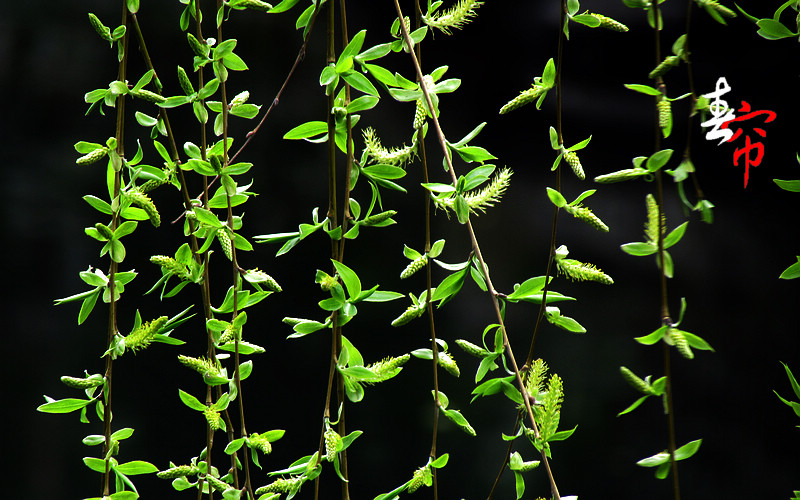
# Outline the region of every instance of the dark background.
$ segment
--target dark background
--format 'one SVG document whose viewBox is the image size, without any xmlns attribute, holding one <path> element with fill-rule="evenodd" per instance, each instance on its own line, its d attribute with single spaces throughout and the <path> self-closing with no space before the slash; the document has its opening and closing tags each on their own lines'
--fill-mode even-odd
<svg viewBox="0 0 800 500">
<path fill-rule="evenodd" d="M 796 195 L 779 190 L 771 180 L 797 178 L 798 47 L 795 40 L 765 41 L 742 16 L 721 27 L 695 8 L 691 51 L 698 93 L 711 92 L 721 75 L 730 83 L 729 105 L 746 99 L 755 109 L 775 110 L 778 119 L 766 125 L 765 158 L 743 189 L 743 168 L 732 166 L 733 145 L 707 142 L 696 117 L 692 128 L 693 158 L 705 196 L 716 205 L 714 224 L 706 225 L 693 213 L 685 239 L 671 250 L 677 274 L 669 283 L 670 307 L 677 316 L 681 296 L 690 304 L 682 327 L 709 340 L 717 353 L 699 352 L 692 362 L 672 355 L 678 444 L 703 437 L 700 453 L 680 466 L 683 498 L 787 498 L 799 486 L 797 417 L 771 393 L 792 394 L 779 360 L 800 372 L 797 310 L 800 282 L 777 279 L 798 252 Z M 0 17 L 0 78 L 6 105 L 1 123 L 5 169 L 2 185 L 5 310 L 4 366 L 6 413 L 3 459 L 12 497 L 79 498 L 98 494 L 99 478 L 79 461 L 98 452 L 79 443 L 85 435 L 102 432 L 98 423 L 79 425 L 77 415 L 55 416 L 35 412 L 44 394 L 57 398 L 76 397 L 57 377 L 102 371 L 106 319 L 101 304 L 82 327 L 76 326 L 77 303 L 54 307 L 51 300 L 84 290 L 77 273 L 90 266 L 107 267 L 96 242 L 82 233 L 99 218 L 80 196 L 106 196 L 101 168 L 75 166 L 75 141 L 103 142 L 113 131 L 113 111 L 84 118 L 83 94 L 116 79 L 115 56 L 90 28 L 85 13 L 94 12 L 110 27 L 119 23 L 119 2 L 5 2 Z M 653 259 L 623 255 L 618 245 L 641 239 L 645 195 L 656 187 L 643 181 L 601 186 L 565 174 L 563 190 L 569 201 L 586 189 L 599 188 L 587 202 L 612 230 L 604 235 L 566 216 L 560 218 L 557 244 L 567 244 L 574 258 L 595 263 L 615 279 L 614 286 L 556 280 L 554 288 L 579 300 L 559 306 L 589 329 L 586 335 L 569 334 L 545 325 L 536 350 L 566 382 L 561 429 L 579 426 L 572 439 L 554 445 L 552 466 L 561 492 L 587 498 L 672 498 L 670 485 L 634 463 L 666 447 L 666 424 L 660 404 L 653 399 L 631 415 L 615 416 L 639 396 L 617 375 L 620 364 L 657 379 L 663 372 L 660 347 L 644 347 L 631 340 L 658 328 L 658 278 Z M 438 33 L 425 43 L 424 69 L 450 64 L 447 76 L 462 78 L 461 89 L 441 99 L 443 129 L 455 141 L 483 120 L 489 123 L 474 144 L 485 146 L 516 173 L 502 203 L 474 221 L 497 288 L 508 293 L 515 283 L 544 273 L 552 209 L 544 189 L 553 183 L 547 128 L 555 123 L 555 92 L 538 112 L 531 106 L 502 117 L 496 111 L 530 83 L 556 51 L 558 12 L 554 2 L 487 2 L 474 22 L 451 37 Z M 264 465 L 273 471 L 316 449 L 328 367 L 329 339 L 323 332 L 290 342 L 282 316 L 323 318 L 315 304 L 324 297 L 313 282 L 314 269 L 328 269 L 329 244 L 322 236 L 306 240 L 288 255 L 273 258 L 277 246 L 260 246 L 240 258 L 246 268 L 259 267 L 274 276 L 286 290 L 248 310 L 247 338 L 267 348 L 244 386 L 248 431 L 288 430 Z M 653 62 L 653 38 L 642 13 L 615 2 L 585 1 L 583 7 L 618 18 L 632 29 L 625 34 L 573 25 L 564 53 L 564 132 L 567 145 L 593 137 L 581 156 L 588 178 L 629 167 L 631 157 L 653 153 L 653 116 L 649 98 L 624 89 L 623 83 L 645 83 Z M 280 140 L 285 131 L 304 121 L 324 118 L 325 100 L 316 82 L 324 62 L 323 25 L 317 25 L 307 56 L 276 110 L 241 160 L 254 162 L 252 190 L 261 195 L 245 205 L 244 236 L 290 231 L 327 203 L 324 146 Z M 186 346 L 157 345 L 136 356 L 126 355 L 114 364 L 114 427 L 134 427 L 137 433 L 122 445 L 121 461 L 145 459 L 164 469 L 170 461 L 186 463 L 204 447 L 204 420 L 177 401 L 177 388 L 200 395 L 199 377 L 175 363 L 177 353 L 199 356 L 205 348 L 199 320 L 174 331 Z M 479 432 L 467 439 L 449 421 L 441 420 L 439 452 L 451 452 L 450 463 L 439 476 L 441 498 L 485 498 L 506 447 L 499 434 L 512 432 L 514 407 L 502 396 L 469 403 L 476 362 L 452 344 L 457 337 L 477 342 L 484 326 L 493 321 L 489 300 L 470 283 L 456 300 L 436 314 L 438 335 L 449 341 L 462 370 L 461 381 L 442 374 L 442 389 Z M 371 498 L 404 482 L 426 459 L 430 444 L 430 364 L 412 359 L 398 378 L 368 389 L 364 401 L 347 407 L 348 428 L 365 431 L 350 452 L 353 498 Z M 386 193 L 384 201 L 404 230 L 366 230 L 346 247 L 345 262 L 358 271 L 364 284 L 417 295 L 424 285 L 420 276 L 400 283 L 403 244 L 423 248 L 421 173 L 416 164 L 403 181 L 410 194 Z M 248 88 L 253 103 L 269 104 L 293 61 L 301 40 L 293 25 L 300 7 L 280 16 L 235 13 L 225 29 L 252 71 L 231 74 L 229 96 Z M 137 306 L 145 319 L 178 312 L 196 299 L 192 287 L 168 302 L 141 296 L 160 275 L 146 259 L 152 254 L 172 254 L 182 240 L 179 227 L 169 225 L 180 213 L 176 191 L 161 189 L 153 195 L 165 223 L 157 230 L 144 223 L 126 240 L 129 256 L 122 268 L 140 271 L 120 303 L 120 328 L 128 332 Z M 371 362 L 426 346 L 428 335 L 421 320 L 396 330 L 387 324 L 407 306 L 400 302 L 364 305 L 345 333 Z M 191 53 L 177 27 L 179 2 L 143 2 L 139 18 L 167 94 L 179 93 L 173 67 L 191 65 Z M 383 95 L 382 111 L 364 112 L 360 125 L 376 127 L 387 145 L 409 141 L 412 110 Z M 348 14 L 351 35 L 367 27 L 367 47 L 389 40 L 391 2 L 351 2 Z M 432 237 L 447 239 L 443 261 L 464 261 L 470 248 L 462 226 L 438 213 Z M 523 304 L 508 308 L 508 325 L 518 357 L 524 357 L 537 307 Z M 685 4 L 674 0 L 665 4 L 664 52 L 683 31 Z M 686 135 L 686 100 L 674 103 L 675 131 L 663 145 L 682 152 Z M 157 498 L 175 494 L 167 482 L 142 475 L 134 479 L 143 497 Z M 180 141 L 197 141 L 188 107 L 171 112 Z M 667 226 L 685 221 L 674 187 L 665 183 Z M 544 471 L 529 472 L 527 498 L 549 495 Z M 667 76 L 668 94 L 673 97 L 688 91 L 684 66 Z M 758 17 L 769 17 L 780 2 L 740 1 L 739 5 Z M 380 63 L 414 79 L 410 61 L 401 53 Z M 232 134 L 238 144 L 255 123 L 232 119 Z M 211 284 L 227 283 L 230 273 L 218 257 Z M 334 498 L 338 489 L 328 468 L 321 498 Z M 127 149 L 135 152 L 134 136 L 148 136 L 130 120 Z M 507 474 L 496 498 L 513 498 L 513 482 Z M 129 70 L 133 82 L 144 70 L 134 49 Z M 432 135 L 433 175 L 444 181 Z M 144 139 L 145 162 L 159 164 L 150 142 Z M 362 184 L 353 195 L 366 207 L 370 193 Z M 253 470 L 257 487 L 269 481 L 263 472 Z M 525 459 L 535 459 L 531 446 L 519 445 Z M 298 498 L 310 498 L 313 487 L 307 486 Z M 128 108 L 150 111 L 138 101 Z"/>
</svg>

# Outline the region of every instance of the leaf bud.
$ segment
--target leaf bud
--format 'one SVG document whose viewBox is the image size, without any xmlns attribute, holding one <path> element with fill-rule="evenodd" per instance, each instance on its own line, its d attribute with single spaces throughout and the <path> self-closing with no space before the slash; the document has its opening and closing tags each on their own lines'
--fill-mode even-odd
<svg viewBox="0 0 800 500">
<path fill-rule="evenodd" d="M 89 389 L 103 385 L 104 381 L 103 377 L 99 375 L 85 378 L 79 378 L 67 376 L 61 376 L 61 382 L 70 387 L 78 389 Z"/>
<path fill-rule="evenodd" d="M 113 42 L 110 29 L 103 24 L 95 14 L 89 12 L 88 16 L 89 16 L 90 23 L 97 33 L 102 39 L 111 43 Z"/>
<path fill-rule="evenodd" d="M 605 184 L 621 182 L 637 178 L 649 173 L 646 169 L 640 168 L 632 168 L 630 169 L 625 169 L 595 177 L 594 181 L 598 183 Z"/>
<path fill-rule="evenodd" d="M 195 36 L 190 33 L 187 33 L 188 42 L 192 50 L 197 57 L 204 59 L 208 58 L 209 49 L 208 45 L 199 41 Z"/>
<path fill-rule="evenodd" d="M 207 482 L 217 490 L 224 491 L 229 488 L 232 488 L 232 486 L 228 484 L 213 476 L 207 474 L 203 477 Z"/>
<path fill-rule="evenodd" d="M 128 93 L 132 96 L 150 102 L 158 104 L 165 102 L 166 98 L 156 93 L 149 90 L 143 89 L 137 90 L 132 90 Z"/>
<path fill-rule="evenodd" d="M 195 92 L 192 84 L 185 70 L 179 65 L 177 68 L 178 80 L 182 90 L 183 90 L 186 95 L 190 95 Z"/>
</svg>

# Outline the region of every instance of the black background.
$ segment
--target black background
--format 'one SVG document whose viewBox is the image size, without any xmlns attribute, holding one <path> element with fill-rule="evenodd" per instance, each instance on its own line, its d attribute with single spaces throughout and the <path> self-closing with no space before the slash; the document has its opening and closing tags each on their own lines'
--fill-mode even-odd
<svg viewBox="0 0 800 500">
<path fill-rule="evenodd" d="M 797 417 L 771 393 L 792 394 L 779 360 L 800 372 L 797 311 L 800 283 L 776 279 L 798 252 L 796 195 L 779 190 L 771 180 L 797 178 L 798 48 L 795 40 L 767 41 L 741 16 L 723 27 L 695 8 L 691 51 L 698 93 L 711 92 L 721 75 L 732 85 L 727 100 L 777 112 L 777 120 L 766 125 L 765 158 L 743 189 L 743 168 L 732 166 L 734 145 L 707 142 L 696 117 L 692 128 L 693 157 L 704 194 L 716 205 L 714 224 L 706 225 L 693 213 L 685 239 L 671 250 L 677 268 L 668 293 L 674 315 L 683 296 L 690 304 L 682 327 L 707 339 L 717 350 L 687 361 L 673 354 L 678 443 L 704 438 L 700 453 L 680 466 L 683 498 L 786 498 L 799 487 Z M 0 75 L 5 101 L 2 131 L 4 166 L 3 192 L 5 413 L 4 468 L 11 493 L 40 499 L 96 496 L 100 480 L 79 461 L 98 452 L 79 443 L 84 435 L 102 432 L 98 423 L 79 425 L 76 415 L 54 416 L 35 412 L 44 394 L 57 398 L 78 396 L 58 381 L 59 376 L 101 371 L 106 322 L 101 306 L 81 328 L 76 325 L 77 303 L 54 307 L 51 300 L 84 290 L 77 273 L 90 266 L 107 267 L 96 242 L 82 234 L 98 215 L 79 198 L 87 193 L 105 197 L 102 168 L 75 166 L 74 142 L 102 142 L 113 133 L 113 111 L 84 118 L 83 94 L 116 79 L 115 55 L 90 28 L 85 13 L 94 12 L 110 27 L 120 19 L 118 2 L 51 2 L 5 3 L 0 21 Z M 589 329 L 585 336 L 544 328 L 536 350 L 566 382 L 561 429 L 579 426 L 570 440 L 554 445 L 552 466 L 561 492 L 587 498 L 671 498 L 671 486 L 634 463 L 666 447 L 666 423 L 659 403 L 653 400 L 631 415 L 615 416 L 638 396 L 617 373 L 621 364 L 641 375 L 662 376 L 661 347 L 643 347 L 631 339 L 658 328 L 658 276 L 653 260 L 623 255 L 618 245 L 641 239 L 645 197 L 656 185 L 639 181 L 605 186 L 564 175 L 564 195 L 571 200 L 585 189 L 599 188 L 587 202 L 612 230 L 604 235 L 565 216 L 558 223 L 558 244 L 567 244 L 574 258 L 595 263 L 615 279 L 614 286 L 556 280 L 555 289 L 579 299 L 560 308 Z M 425 43 L 424 69 L 449 64 L 448 77 L 462 78 L 461 89 L 441 98 L 443 129 L 455 141 L 483 120 L 489 123 L 474 144 L 485 146 L 516 173 L 502 203 L 474 221 L 497 288 L 509 292 L 515 283 L 544 273 L 552 209 L 544 188 L 553 183 L 547 128 L 555 123 L 555 92 L 538 112 L 531 106 L 502 117 L 496 111 L 531 82 L 557 50 L 558 2 L 487 2 L 474 22 L 451 37 L 438 33 Z M 322 236 L 306 240 L 288 255 L 273 258 L 277 246 L 257 246 L 254 253 L 239 256 L 246 268 L 259 267 L 274 276 L 285 289 L 248 311 L 247 338 L 267 348 L 243 389 L 249 431 L 288 430 L 264 465 L 274 471 L 317 448 L 330 343 L 324 332 L 289 342 L 282 316 L 322 318 L 315 304 L 324 297 L 313 282 L 314 269 L 328 269 L 329 244 Z M 654 117 L 650 99 L 623 88 L 624 83 L 645 83 L 654 64 L 653 37 L 642 14 L 615 2 L 585 1 L 584 7 L 620 19 L 632 29 L 625 34 L 573 25 L 564 53 L 564 135 L 568 146 L 593 135 L 581 158 L 589 178 L 630 166 L 631 157 L 652 154 Z M 327 203 L 325 146 L 281 140 L 286 131 L 305 120 L 324 119 L 325 101 L 316 79 L 324 62 L 323 23 L 316 26 L 306 58 L 270 120 L 239 159 L 255 163 L 253 191 L 261 194 L 245 206 L 244 236 L 290 231 Z M 162 469 L 171 461 L 184 464 L 204 447 L 204 420 L 178 402 L 177 388 L 200 395 L 200 379 L 174 362 L 178 353 L 199 356 L 205 348 L 198 320 L 172 334 L 188 342 L 182 348 L 157 345 L 137 356 L 126 355 L 114 364 L 114 427 L 134 427 L 137 433 L 123 444 L 120 460 L 147 459 Z M 476 362 L 451 344 L 456 337 L 477 342 L 484 326 L 493 321 L 489 300 L 472 285 L 436 315 L 439 335 L 449 341 L 463 371 L 459 381 L 442 374 L 442 389 L 479 432 L 471 439 L 443 419 L 438 450 L 452 458 L 440 475 L 441 498 L 485 498 L 505 450 L 499 433 L 512 431 L 514 407 L 501 396 L 468 404 Z M 396 379 L 368 389 L 364 402 L 347 407 L 348 428 L 365 431 L 350 453 L 353 498 L 371 498 L 404 482 L 426 459 L 430 444 L 430 365 L 413 359 Z M 410 194 L 386 193 L 384 201 L 404 230 L 366 230 L 346 247 L 345 262 L 359 272 L 364 285 L 380 283 L 382 289 L 420 293 L 422 277 L 401 283 L 402 246 L 423 247 L 421 172 L 416 164 L 402 182 Z M 224 27 L 252 71 L 230 74 L 229 96 L 248 88 L 253 103 L 269 104 L 293 61 L 301 40 L 293 25 L 300 8 L 279 16 L 235 12 Z M 137 306 L 145 319 L 178 312 L 197 298 L 190 287 L 174 300 L 139 299 L 160 274 L 147 260 L 150 254 L 172 254 L 182 240 L 179 227 L 168 224 L 180 214 L 178 193 L 164 188 L 153 195 L 165 223 L 157 230 L 144 223 L 126 240 L 129 256 L 122 268 L 140 271 L 120 303 L 120 328 L 128 332 Z M 421 320 L 396 330 L 387 324 L 407 306 L 400 302 L 364 305 L 345 333 L 370 361 L 424 347 L 428 335 Z M 167 94 L 179 94 L 173 67 L 191 65 L 191 53 L 177 27 L 179 2 L 145 2 L 138 16 Z M 382 94 L 382 111 L 363 112 L 361 125 L 376 127 L 387 145 L 408 141 L 413 111 Z M 387 41 L 393 10 L 390 2 L 349 2 L 350 32 L 367 27 L 366 47 Z M 439 213 L 434 220 L 433 239 L 446 238 L 444 262 L 464 261 L 470 247 L 463 227 Z M 524 304 L 509 308 L 507 320 L 518 357 L 524 357 L 537 308 Z M 664 4 L 663 52 L 684 30 L 685 3 L 673 0 Z M 675 131 L 663 145 L 681 151 L 685 145 L 687 100 L 674 103 Z M 143 475 L 134 479 L 143 497 L 158 498 L 175 494 L 167 482 Z M 188 108 L 173 112 L 179 142 L 197 140 Z M 667 181 L 665 207 L 670 228 L 684 221 L 676 190 Z M 549 494 L 544 472 L 529 473 L 526 499 Z M 670 97 L 688 92 L 684 66 L 666 77 Z M 739 5 L 759 17 L 768 17 L 779 2 L 741 1 Z M 413 79 L 411 61 L 401 53 L 381 63 Z M 220 287 L 230 279 L 218 253 L 211 283 Z M 331 471 L 325 471 L 321 498 L 334 498 L 338 490 Z M 429 137 L 433 174 L 444 183 L 434 140 Z M 237 145 L 255 122 L 232 121 Z M 129 69 L 133 82 L 144 70 L 134 48 Z M 134 135 L 147 138 L 131 119 L 126 149 L 135 151 Z M 513 482 L 507 474 L 497 498 L 513 498 Z M 144 139 L 146 163 L 159 164 L 153 147 Z M 363 184 L 353 195 L 366 207 L 370 196 Z M 254 469 L 255 485 L 267 484 L 266 474 Z M 534 460 L 534 450 L 522 443 L 523 457 Z M 306 486 L 299 497 L 310 498 L 312 487 Z"/>
</svg>

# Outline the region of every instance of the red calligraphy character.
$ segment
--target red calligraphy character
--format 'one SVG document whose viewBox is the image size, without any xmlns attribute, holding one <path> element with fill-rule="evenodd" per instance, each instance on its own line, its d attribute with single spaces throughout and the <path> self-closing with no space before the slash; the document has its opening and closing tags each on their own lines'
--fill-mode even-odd
<svg viewBox="0 0 800 500">
<path fill-rule="evenodd" d="M 749 135 L 745 137 L 745 147 L 736 149 L 734 153 L 734 166 L 738 166 L 739 159 L 743 154 L 745 157 L 745 163 L 744 186 L 747 186 L 749 175 L 749 166 L 759 166 L 764 156 L 764 145 L 760 142 L 752 143 Z M 731 123 L 748 120 L 759 115 L 768 115 L 763 123 L 768 123 L 772 121 L 776 118 L 776 113 L 767 110 L 755 111 L 751 111 L 751 105 L 745 101 L 742 101 L 742 106 L 738 111 L 746 114 L 737 117 L 722 124 L 721 129 L 727 129 Z M 742 135 L 742 129 L 740 128 L 725 142 L 732 142 Z M 762 137 L 766 137 L 766 132 L 761 128 L 754 128 L 753 130 Z M 755 149 L 756 157 L 751 159 L 750 152 Z"/>
</svg>

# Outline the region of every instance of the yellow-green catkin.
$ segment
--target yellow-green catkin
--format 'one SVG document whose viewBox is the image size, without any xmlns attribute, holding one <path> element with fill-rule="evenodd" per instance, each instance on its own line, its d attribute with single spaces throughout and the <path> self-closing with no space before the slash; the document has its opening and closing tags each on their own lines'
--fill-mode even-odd
<svg viewBox="0 0 800 500">
<path fill-rule="evenodd" d="M 178 355 L 178 359 L 180 363 L 205 376 L 206 374 L 217 375 L 221 375 L 222 373 L 220 368 L 217 362 L 206 358 L 195 358 L 183 355 Z"/>
<path fill-rule="evenodd" d="M 459 0 L 459 2 L 450 9 L 439 15 L 435 14 L 431 16 L 422 16 L 422 21 L 429 26 L 438 29 L 444 33 L 450 34 L 452 29 L 460 29 L 477 15 L 476 10 L 484 3 L 478 0 Z"/>
<path fill-rule="evenodd" d="M 331 462 L 334 461 L 342 442 L 342 438 L 337 432 L 332 429 L 328 429 L 324 434 L 324 438 L 326 453 L 326 459 Z"/>
<path fill-rule="evenodd" d="M 651 385 L 633 373 L 631 370 L 624 366 L 620 366 L 620 372 L 625 380 L 634 388 L 643 394 L 654 395 L 655 391 Z"/>
<path fill-rule="evenodd" d="M 374 129 L 368 127 L 363 132 L 363 136 L 365 143 L 365 149 L 368 155 L 377 163 L 398 166 L 403 166 L 411 160 L 416 151 L 416 141 L 410 146 L 404 146 L 400 148 L 393 148 L 390 150 L 383 146 Z"/>
<path fill-rule="evenodd" d="M 405 354 L 398 357 L 388 357 L 376 363 L 374 363 L 365 367 L 374 374 L 374 378 L 365 382 L 369 383 L 380 382 L 390 379 L 398 374 L 402 366 L 410 359 L 410 354 Z"/>
<path fill-rule="evenodd" d="M 184 68 L 179 65 L 177 68 L 178 80 L 181 88 L 186 95 L 192 95 L 195 91 L 191 82 Z"/>
<path fill-rule="evenodd" d="M 710 8 L 725 17 L 732 18 L 737 17 L 737 14 L 732 10 L 720 4 L 715 0 L 696 0 L 699 5 L 706 8 Z"/>
<path fill-rule="evenodd" d="M 600 21 L 600 27 L 620 32 L 626 32 L 630 29 L 625 25 L 613 19 L 603 15 L 594 13 L 589 13 L 589 15 Z"/>
<path fill-rule="evenodd" d="M 206 407 L 203 413 L 208 423 L 210 429 L 213 431 L 219 430 L 221 427 L 221 417 L 219 412 L 215 410 L 211 407 Z"/>
<path fill-rule="evenodd" d="M 220 491 L 224 491 L 232 486 L 228 484 L 213 476 L 206 474 L 204 478 L 211 486 Z"/>
<path fill-rule="evenodd" d="M 498 113 L 502 115 L 519 108 L 536 100 L 549 89 L 543 86 L 534 84 L 531 88 L 523 91 L 516 97 L 502 107 Z"/>
<path fill-rule="evenodd" d="M 238 94 L 232 99 L 230 103 L 232 107 L 246 103 L 250 96 L 250 95 L 249 91 L 244 91 Z"/>
<path fill-rule="evenodd" d="M 563 384 L 562 380 L 556 373 L 549 378 L 547 391 L 542 399 L 542 407 L 540 429 L 540 436 L 545 440 L 556 433 L 560 419 L 560 415 L 561 405 L 564 399 Z"/>
<path fill-rule="evenodd" d="M 545 377 L 549 368 L 546 362 L 540 358 L 538 358 L 532 362 L 530 369 L 528 371 L 526 382 L 526 390 L 531 397 L 537 398 L 544 388 Z"/>
<path fill-rule="evenodd" d="M 244 277 L 248 282 L 263 284 L 269 291 L 276 292 L 281 292 L 282 289 L 275 279 L 268 274 L 256 268 L 252 270 L 247 270 Z"/>
<path fill-rule="evenodd" d="M 80 157 L 76 160 L 76 164 L 81 165 L 88 165 L 96 162 L 100 160 L 105 157 L 108 152 L 108 147 L 100 147 Z"/>
<path fill-rule="evenodd" d="M 583 263 L 573 259 L 565 259 L 557 260 L 557 265 L 562 272 L 570 278 L 576 281 L 593 281 L 605 284 L 613 284 L 613 279 L 591 264 Z"/>
<path fill-rule="evenodd" d="M 428 262 L 428 254 L 424 254 L 419 257 L 411 261 L 401 273 L 399 278 L 404 279 L 408 278 L 426 266 Z"/>
<path fill-rule="evenodd" d="M 156 334 L 168 321 L 168 316 L 162 316 L 158 318 L 142 324 L 125 337 L 125 346 L 135 352 L 135 351 L 142 350 L 148 347 Z"/>
<path fill-rule="evenodd" d="M 682 331 L 673 327 L 668 330 L 668 335 L 674 345 L 684 358 L 689 359 L 693 359 L 694 355 Z"/>
<path fill-rule="evenodd" d="M 182 465 L 180 466 L 172 467 L 166 470 L 157 473 L 157 477 L 163 479 L 174 479 L 191 475 L 195 475 L 199 472 L 199 468 L 195 466 L 189 465 Z"/>
<path fill-rule="evenodd" d="M 224 228 L 217 231 L 216 235 L 219 242 L 225 255 L 229 260 L 233 260 L 232 247 L 232 243 L 230 237 Z"/>
<path fill-rule="evenodd" d="M 669 125 L 671 118 L 671 104 L 669 100 L 665 98 L 663 98 L 657 102 L 658 117 L 659 123 L 659 128 L 666 129 Z"/>
<path fill-rule="evenodd" d="M 649 78 L 654 79 L 667 73 L 671 69 L 678 66 L 680 61 L 679 56 L 671 55 L 666 58 L 654 69 L 649 73 Z"/>
<path fill-rule="evenodd" d="M 416 103 L 414 119 L 413 123 L 413 127 L 415 130 L 421 128 L 424 124 L 427 117 L 427 113 L 425 105 L 423 99 L 417 99 Z"/>
<path fill-rule="evenodd" d="M 494 203 L 498 202 L 510 184 L 510 178 L 513 172 L 507 168 L 504 168 L 499 171 L 488 185 L 477 191 L 473 191 L 465 194 L 464 198 L 471 212 L 476 213 L 475 211 L 479 210 L 484 213 L 487 208 L 494 206 Z M 447 197 L 449 198 L 435 199 L 437 206 L 446 209 L 453 209 L 455 201 L 455 197 Z"/>
<path fill-rule="evenodd" d="M 580 205 L 576 206 L 567 205 L 563 207 L 569 214 L 599 230 L 607 233 L 609 230 L 608 226 L 588 208 Z"/>
<path fill-rule="evenodd" d="M 421 316 L 425 313 L 426 308 L 426 304 L 423 300 L 423 302 L 409 306 L 403 314 L 394 320 L 392 321 L 391 325 L 396 327 L 404 325 L 417 318 Z"/>
<path fill-rule="evenodd" d="M 446 351 L 438 351 L 438 364 L 444 368 L 449 374 L 455 377 L 460 377 L 460 370 L 456 363 L 455 359 Z"/>
<path fill-rule="evenodd" d="M 292 478 L 281 478 L 268 485 L 259 488 L 254 492 L 258 496 L 268 493 L 288 493 L 297 483 L 301 481 L 301 477 L 294 477 Z"/>
<path fill-rule="evenodd" d="M 266 455 L 270 454 L 272 450 L 272 446 L 269 440 L 265 437 L 257 433 L 252 433 L 248 440 L 251 446 L 259 450 Z"/>
<path fill-rule="evenodd" d="M 419 489 L 424 483 L 425 474 L 427 467 L 421 467 L 416 470 L 413 474 L 412 479 L 408 487 L 407 492 L 412 493 Z"/>
<path fill-rule="evenodd" d="M 647 170 L 640 168 L 633 168 L 629 169 L 625 169 L 602 175 L 595 177 L 594 181 L 598 183 L 607 184 L 625 181 L 638 178 L 648 173 Z"/>
<path fill-rule="evenodd" d="M 565 161 L 569 164 L 572 169 L 574 173 L 579 179 L 584 180 L 585 178 L 585 174 L 582 166 L 580 160 L 577 155 L 574 151 L 566 151 L 563 156 Z"/>
<path fill-rule="evenodd" d="M 161 222 L 160 215 L 152 199 L 138 188 L 134 188 L 124 193 L 131 202 L 133 204 L 145 211 L 149 218 L 151 223 L 155 227 L 159 227 Z"/>
<path fill-rule="evenodd" d="M 162 273 L 178 276 L 182 279 L 189 279 L 191 275 L 186 265 L 169 256 L 159 255 L 155 255 L 150 258 L 151 263 L 158 265 L 162 268 Z"/>
<path fill-rule="evenodd" d="M 145 182 L 138 187 L 143 193 L 147 193 L 168 182 L 168 177 L 161 179 L 152 179 Z"/>
<path fill-rule="evenodd" d="M 81 378 L 66 376 L 61 376 L 61 382 L 70 387 L 80 389 L 89 389 L 103 385 L 104 381 L 103 377 L 98 375 L 93 377 Z"/>
<path fill-rule="evenodd" d="M 648 194 L 646 197 L 647 220 L 645 226 L 645 236 L 650 243 L 657 243 L 660 231 L 662 235 L 665 234 L 666 228 L 666 223 L 664 214 L 662 213 L 659 219 L 660 210 L 655 198 L 652 194 Z"/>
</svg>

